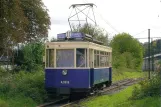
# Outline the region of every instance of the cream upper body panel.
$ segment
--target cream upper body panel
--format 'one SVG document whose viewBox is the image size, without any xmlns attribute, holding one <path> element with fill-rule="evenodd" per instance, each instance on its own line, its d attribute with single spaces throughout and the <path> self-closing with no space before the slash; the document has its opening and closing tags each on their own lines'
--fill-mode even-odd
<svg viewBox="0 0 161 107">
<path fill-rule="evenodd" d="M 86 41 L 88 42 L 76 41 L 77 42 L 73 41 L 69 41 L 65 42 L 64 41 L 62 42 L 47 42 L 46 45 L 46 49 L 66 49 L 81 48 L 86 48 L 93 49 L 101 51 L 112 52 L 112 48 L 110 47 L 105 46 L 90 42 Z"/>
</svg>

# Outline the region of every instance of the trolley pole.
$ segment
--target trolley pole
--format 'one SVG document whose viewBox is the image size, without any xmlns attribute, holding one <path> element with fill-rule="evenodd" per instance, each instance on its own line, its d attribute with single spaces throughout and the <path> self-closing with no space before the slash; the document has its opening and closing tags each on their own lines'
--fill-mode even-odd
<svg viewBox="0 0 161 107">
<path fill-rule="evenodd" d="M 148 65 L 149 69 L 148 73 L 148 77 L 150 80 L 150 29 L 148 29 L 148 57 L 149 55 L 148 61 Z"/>
</svg>

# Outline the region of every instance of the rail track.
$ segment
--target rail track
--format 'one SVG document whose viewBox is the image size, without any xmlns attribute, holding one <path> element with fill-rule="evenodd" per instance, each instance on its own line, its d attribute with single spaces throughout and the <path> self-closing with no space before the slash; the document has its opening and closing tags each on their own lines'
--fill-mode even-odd
<svg viewBox="0 0 161 107">
<path fill-rule="evenodd" d="M 36 107 L 81 107 L 79 106 L 80 102 L 81 102 L 93 99 L 94 98 L 97 96 L 105 94 L 111 94 L 119 91 L 127 87 L 128 86 L 129 86 L 138 82 L 144 79 L 145 78 L 138 78 L 136 79 L 127 79 L 119 81 L 114 83 L 109 87 L 105 88 L 97 93 L 98 94 L 95 94 L 91 96 L 86 97 L 81 99 L 70 102 L 69 103 L 69 98 L 65 98 L 60 100 L 58 100 L 48 103 L 38 106 Z"/>
</svg>

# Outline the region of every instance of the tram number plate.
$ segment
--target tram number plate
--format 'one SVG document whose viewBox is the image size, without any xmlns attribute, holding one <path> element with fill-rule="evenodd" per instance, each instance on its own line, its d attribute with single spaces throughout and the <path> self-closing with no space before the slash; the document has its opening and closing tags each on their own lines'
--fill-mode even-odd
<svg viewBox="0 0 161 107">
<path fill-rule="evenodd" d="M 61 81 L 61 84 L 70 84 L 70 82 L 68 81 Z"/>
</svg>

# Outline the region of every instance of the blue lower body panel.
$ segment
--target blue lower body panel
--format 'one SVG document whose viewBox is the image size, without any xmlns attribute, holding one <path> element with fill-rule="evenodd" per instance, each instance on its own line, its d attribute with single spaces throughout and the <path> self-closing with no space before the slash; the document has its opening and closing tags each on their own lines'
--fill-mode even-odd
<svg viewBox="0 0 161 107">
<path fill-rule="evenodd" d="M 48 88 L 52 87 L 55 88 L 90 88 L 90 69 L 66 69 L 67 71 L 67 75 L 63 75 L 62 72 L 65 69 L 46 69 L 45 72 L 45 87 Z"/>
<path fill-rule="evenodd" d="M 95 84 L 104 83 L 102 82 L 112 81 L 112 68 L 111 67 L 109 68 L 101 68 L 91 69 L 91 86 L 94 86 Z"/>
<path fill-rule="evenodd" d="M 110 81 L 112 81 L 112 68 L 98 68 L 96 69 L 92 68 L 90 69 L 65 69 L 66 70 L 67 70 L 67 74 L 65 75 L 62 73 L 64 69 L 48 69 L 45 70 L 45 88 L 47 89 L 51 89 L 56 91 L 53 92 L 60 94 L 70 94 L 72 92 L 87 92 L 93 87 L 95 87 L 95 85 L 104 83 Z"/>
</svg>

